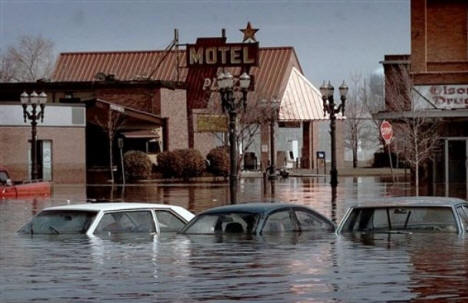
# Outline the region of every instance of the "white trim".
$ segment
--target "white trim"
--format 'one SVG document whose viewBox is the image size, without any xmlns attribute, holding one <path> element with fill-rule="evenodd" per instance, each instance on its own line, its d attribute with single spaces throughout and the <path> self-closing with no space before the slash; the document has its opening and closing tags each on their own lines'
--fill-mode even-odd
<svg viewBox="0 0 468 303">
<path fill-rule="evenodd" d="M 441 118 L 445 117 L 452 118 L 460 117 L 461 118 L 468 118 L 468 110 L 464 109 L 458 110 L 428 110 L 412 112 L 411 111 L 403 112 L 379 112 L 372 115 L 376 119 L 390 119 L 411 118 L 422 117 L 426 118 L 430 118 L 432 117 L 437 118 L 437 117 Z"/>
</svg>

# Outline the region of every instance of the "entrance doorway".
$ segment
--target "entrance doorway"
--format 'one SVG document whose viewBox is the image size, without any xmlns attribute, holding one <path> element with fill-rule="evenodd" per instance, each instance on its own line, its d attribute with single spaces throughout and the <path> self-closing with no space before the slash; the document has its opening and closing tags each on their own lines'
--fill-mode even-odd
<svg viewBox="0 0 468 303">
<path fill-rule="evenodd" d="M 468 138 L 447 138 L 445 141 L 445 192 L 446 196 L 468 197 L 468 184 L 467 180 L 468 172 L 468 167 L 467 163 L 468 155 Z"/>
<path fill-rule="evenodd" d="M 37 156 L 38 174 L 38 178 L 47 181 L 52 181 L 52 140 L 37 140 Z M 32 177 L 32 172 L 31 149 L 31 142 L 30 140 L 28 157 L 29 165 L 29 176 Z"/>
</svg>

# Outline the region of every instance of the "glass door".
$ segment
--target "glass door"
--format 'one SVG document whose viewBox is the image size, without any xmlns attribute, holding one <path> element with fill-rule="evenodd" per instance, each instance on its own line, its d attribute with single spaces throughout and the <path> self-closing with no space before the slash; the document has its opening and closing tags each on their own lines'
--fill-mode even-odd
<svg viewBox="0 0 468 303">
<path fill-rule="evenodd" d="M 448 140 L 448 168 L 446 171 L 448 174 L 448 178 L 445 180 L 448 181 L 449 191 L 449 196 L 466 197 L 467 195 L 467 185 L 468 187 L 467 178 L 467 144 L 468 140 Z"/>
<path fill-rule="evenodd" d="M 38 179 L 48 181 L 52 180 L 52 140 L 37 140 L 37 157 L 38 175 Z M 29 165 L 28 166 L 28 172 L 29 176 L 32 176 L 32 172 L 31 149 L 32 145 L 30 141 L 29 147 L 28 160 Z"/>
<path fill-rule="evenodd" d="M 41 152 L 40 158 L 39 159 L 39 163 L 41 163 L 42 171 L 42 179 L 46 181 L 51 181 L 52 179 L 52 142 L 49 140 L 43 140 L 41 141 L 40 142 L 39 149 Z"/>
</svg>

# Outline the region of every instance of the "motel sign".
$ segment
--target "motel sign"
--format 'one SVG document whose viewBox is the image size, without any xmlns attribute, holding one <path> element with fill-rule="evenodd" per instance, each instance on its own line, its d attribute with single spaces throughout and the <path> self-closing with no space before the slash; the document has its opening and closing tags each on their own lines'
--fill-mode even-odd
<svg viewBox="0 0 468 303">
<path fill-rule="evenodd" d="M 199 38 L 196 44 L 187 44 L 187 65 L 190 67 L 205 67 L 209 66 L 216 67 L 251 66 L 258 66 L 259 47 L 259 43 L 225 43 L 225 39 L 213 38 Z"/>
</svg>

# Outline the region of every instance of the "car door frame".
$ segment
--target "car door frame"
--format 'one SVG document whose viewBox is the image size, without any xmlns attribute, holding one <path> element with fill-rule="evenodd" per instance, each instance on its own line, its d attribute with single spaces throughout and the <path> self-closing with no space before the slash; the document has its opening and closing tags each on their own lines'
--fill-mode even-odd
<svg viewBox="0 0 468 303">
<path fill-rule="evenodd" d="M 459 234 L 464 234 L 468 228 L 468 223 L 467 226 L 464 225 L 463 220 L 458 212 L 458 208 L 462 208 L 462 211 L 466 213 L 467 217 L 468 215 L 463 208 L 466 208 L 468 211 L 468 203 L 460 203 L 453 206 L 453 211 L 455 215 L 457 223 L 458 231 Z"/>
<path fill-rule="evenodd" d="M 293 214 L 300 232 L 310 232 L 308 231 L 304 231 L 302 230 L 300 222 L 296 215 L 295 211 L 298 210 L 311 213 L 319 219 L 323 220 L 324 221 L 328 224 L 330 224 L 333 229 L 333 230 L 329 232 L 334 233 L 337 229 L 337 227 L 335 223 L 334 223 L 329 219 L 325 216 L 314 210 L 306 207 L 298 206 L 294 206 L 293 208 L 292 206 Z"/>
<path fill-rule="evenodd" d="M 101 221 L 104 215 L 113 213 L 117 213 L 143 211 L 149 211 L 151 214 L 153 219 L 153 223 L 156 231 L 155 233 L 159 235 L 160 234 L 159 223 L 153 208 L 141 208 L 139 209 L 127 209 L 109 210 L 103 211 L 105 210 L 100 210 L 96 217 L 94 221 L 90 226 L 86 234 L 89 236 L 95 235 L 95 231 L 97 227 Z"/>
<path fill-rule="evenodd" d="M 181 215 L 171 208 L 154 208 L 153 210 L 152 208 L 153 213 L 153 217 L 155 221 L 157 226 L 158 234 L 160 233 L 160 229 L 159 222 L 157 216 L 156 211 L 163 211 L 168 212 L 175 216 L 176 218 L 180 219 L 184 226 L 187 225 L 190 220 L 188 221 Z M 182 226 L 181 230 L 183 228 Z"/>
<path fill-rule="evenodd" d="M 297 219 L 293 211 L 293 207 L 289 206 L 286 207 L 275 209 L 269 212 L 263 216 L 262 224 L 260 229 L 257 229 L 257 234 L 259 235 L 263 235 L 263 230 L 269 217 L 274 214 L 283 211 L 288 210 L 290 218 L 295 225 L 296 229 L 299 229 L 299 227 Z M 300 230 L 294 230 L 296 231 L 286 231 L 289 232 L 300 232 Z"/>
</svg>

